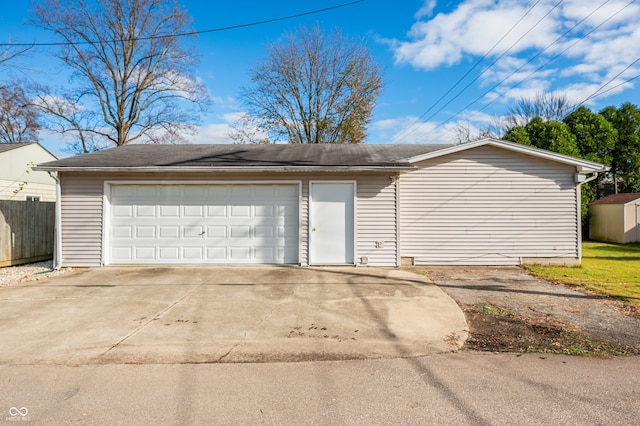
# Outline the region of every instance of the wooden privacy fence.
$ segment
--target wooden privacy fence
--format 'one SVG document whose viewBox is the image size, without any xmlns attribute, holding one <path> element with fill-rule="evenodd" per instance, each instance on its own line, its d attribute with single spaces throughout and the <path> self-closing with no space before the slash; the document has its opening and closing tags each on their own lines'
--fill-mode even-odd
<svg viewBox="0 0 640 426">
<path fill-rule="evenodd" d="M 53 255 L 55 220 L 55 202 L 25 201 L 16 201 L 0 200 L 0 267 L 51 259 Z"/>
</svg>

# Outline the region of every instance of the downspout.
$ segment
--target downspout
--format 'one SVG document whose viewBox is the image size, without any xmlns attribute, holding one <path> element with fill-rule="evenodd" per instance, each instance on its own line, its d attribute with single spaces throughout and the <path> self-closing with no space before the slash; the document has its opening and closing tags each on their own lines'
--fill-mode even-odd
<svg viewBox="0 0 640 426">
<path fill-rule="evenodd" d="M 589 182 L 592 181 L 598 177 L 598 172 L 594 172 L 593 176 L 592 176 L 588 178 L 584 181 L 580 183 L 581 185 Z"/>
<path fill-rule="evenodd" d="M 582 201 L 581 190 L 582 185 L 592 181 L 598 177 L 598 172 L 593 172 L 593 175 L 586 179 L 582 181 L 579 179 L 577 179 L 578 183 L 576 190 L 576 203 L 578 223 L 577 224 L 577 238 L 578 236 L 577 255 L 578 260 L 581 264 L 582 254 L 582 232 L 581 205 Z"/>
<path fill-rule="evenodd" d="M 401 219 L 400 208 L 401 204 L 400 199 L 400 174 L 398 173 L 391 177 L 392 182 L 395 186 L 395 193 L 396 201 L 395 205 L 396 213 L 395 219 L 396 233 L 396 267 L 401 267 L 402 263 L 401 238 L 400 223 Z"/>
<path fill-rule="evenodd" d="M 49 175 L 55 180 L 56 184 L 56 193 L 55 216 L 55 228 L 53 262 L 53 266 L 54 270 L 59 270 L 61 267 L 62 241 L 61 236 L 61 187 L 59 178 L 57 172 L 49 171 Z"/>
</svg>

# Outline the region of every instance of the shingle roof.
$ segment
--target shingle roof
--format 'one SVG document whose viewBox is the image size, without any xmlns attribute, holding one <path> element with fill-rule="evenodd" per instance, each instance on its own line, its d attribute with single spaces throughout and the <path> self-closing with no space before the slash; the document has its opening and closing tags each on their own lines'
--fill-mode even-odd
<svg viewBox="0 0 640 426">
<path fill-rule="evenodd" d="M 145 145 L 135 144 L 67 158 L 39 165 L 43 169 L 97 168 L 101 169 L 116 168 L 186 168 L 244 168 L 248 167 L 273 168 L 371 167 L 376 168 L 412 167 L 406 159 L 419 155 L 445 148 L 452 145 L 423 144 L 419 145 L 384 145 L 374 144 L 340 145 L 336 144 L 296 145 L 273 144 L 269 145 L 205 145 L 201 144 L 185 145 Z"/>
<path fill-rule="evenodd" d="M 595 201 L 591 203 L 592 205 L 601 204 L 626 204 L 633 201 L 640 199 L 640 193 L 621 193 L 619 194 L 613 194 L 600 199 Z"/>
<path fill-rule="evenodd" d="M 0 153 L 8 151 L 25 146 L 27 146 L 36 143 L 34 142 L 31 142 L 27 143 L 0 143 Z"/>
</svg>

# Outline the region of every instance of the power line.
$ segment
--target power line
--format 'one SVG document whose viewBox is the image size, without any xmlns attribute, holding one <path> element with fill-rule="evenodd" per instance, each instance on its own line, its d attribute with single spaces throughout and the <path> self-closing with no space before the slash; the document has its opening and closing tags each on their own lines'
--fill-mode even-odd
<svg viewBox="0 0 640 426">
<path fill-rule="evenodd" d="M 631 5 L 636 0 L 631 0 L 630 2 L 589 31 L 581 37 L 576 40 L 554 56 L 531 72 L 526 76 L 506 90 L 503 95 L 509 92 L 533 75 L 554 61 L 568 50 L 570 49 L 593 33 Z M 607 0 L 607 1 L 594 10 L 557 39 L 556 42 L 566 34 L 574 29 L 591 16 L 611 0 Z M 475 102 L 483 97 L 522 68 L 522 67 L 513 72 L 503 80 L 479 97 Z M 488 103 L 478 110 L 478 112 L 483 110 L 497 101 L 498 97 Z M 471 118 L 476 113 L 475 112 L 471 114 Z M 550 44 L 545 50 L 552 46 Z M 623 72 L 631 66 L 632 64 L 623 71 Z M 456 116 L 454 116 L 449 119 L 450 120 Z M 600 89 L 604 87 L 603 85 Z"/>
<path fill-rule="evenodd" d="M 599 96 L 599 92 L 612 82 L 618 77 L 634 65 L 640 61 L 640 57 L 639 57 L 631 63 L 620 72 L 613 77 L 609 80 L 591 95 L 577 105 L 582 105 L 589 100 L 597 96 Z M 600 95 L 609 91 L 613 89 L 613 88 L 611 88 L 604 92 L 600 93 Z M 614 88 L 620 86 L 620 84 L 614 87 Z"/>
<path fill-rule="evenodd" d="M 559 0 L 556 4 L 517 40 L 484 70 L 464 87 L 452 98 L 426 119 L 427 122 L 443 110 L 456 99 L 493 66 L 507 53 L 518 43 L 535 28 L 561 4 L 565 0 Z M 411 134 L 415 133 L 415 129 L 407 133 L 407 129 L 399 135 L 409 136 Z M 427 134 L 431 133 L 441 126 L 439 124 Z M 395 137 L 394 141 L 398 139 Z M 425 115 L 424 113 L 421 118 Z"/>
<path fill-rule="evenodd" d="M 402 132 L 394 137 L 394 142 L 398 140 L 414 126 L 416 125 L 434 108 L 450 93 L 476 68 L 480 65 L 495 48 L 499 45 L 538 4 L 542 0 L 537 0 L 520 18 L 485 54 L 461 77 L 457 80 L 455 84 L 450 88 L 434 103 L 411 124 Z M 514 43 L 497 59 L 499 59 L 515 45 Z M 482 73 L 472 81 L 472 83 L 478 79 L 482 74 Z M 492 65 L 495 64 L 496 60 Z"/>
<path fill-rule="evenodd" d="M 530 63 L 539 56 L 563 38 L 570 32 L 610 1 L 611 0 L 607 0 L 583 19 L 566 31 L 559 37 L 550 44 L 530 58 L 528 61 L 512 72 L 506 77 L 486 91 L 463 108 L 425 134 L 429 135 L 449 122 L 458 116 L 489 93 L 495 89 L 524 67 Z M 625 6 L 578 40 L 579 41 L 585 38 L 598 28 L 631 5 L 636 0 L 633 0 Z M 550 62 L 554 60 L 568 49 L 568 48 L 557 55 L 551 60 L 539 67 L 532 73 L 529 76 L 548 64 Z M 524 79 L 504 92 L 507 93 L 523 81 Z M 493 100 L 482 108 L 479 110 L 481 111 L 497 100 Z M 639 57 L 636 62 L 640 61 Z"/>
<path fill-rule="evenodd" d="M 610 81 L 589 97 L 587 100 L 596 97 L 598 97 L 615 89 L 618 87 L 637 79 L 640 78 L 640 74 L 625 80 L 615 85 L 604 91 L 600 92 L 598 91 L 600 90 L 611 82 L 612 81 Z M 582 105 L 586 100 L 578 104 L 578 106 Z M 637 59 L 634 63 L 638 61 Z"/>
<path fill-rule="evenodd" d="M 157 35 L 153 36 L 132 38 L 124 40 L 107 40 L 89 41 L 67 42 L 31 43 L 0 43 L 0 47 L 25 47 L 48 46 L 63 46 L 76 45 L 93 44 L 110 43 L 126 41 L 141 41 L 172 37 L 183 37 L 231 30 L 267 24 L 321 13 L 365 2 L 367 0 L 357 0 L 328 7 L 292 15 L 265 20 L 258 21 L 230 26 L 172 34 Z"/>
</svg>

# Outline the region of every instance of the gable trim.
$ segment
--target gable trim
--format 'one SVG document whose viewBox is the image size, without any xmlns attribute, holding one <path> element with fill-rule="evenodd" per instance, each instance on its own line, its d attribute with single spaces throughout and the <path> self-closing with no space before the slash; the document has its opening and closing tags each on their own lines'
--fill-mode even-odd
<svg viewBox="0 0 640 426">
<path fill-rule="evenodd" d="M 601 172 L 609 170 L 609 167 L 603 165 L 598 163 L 560 154 L 545 150 L 511 142 L 495 139 L 488 138 L 480 140 L 464 143 L 447 148 L 406 159 L 411 163 L 414 163 L 455 153 L 483 146 L 491 146 L 524 154 L 573 166 L 580 172 L 589 173 Z"/>
</svg>

